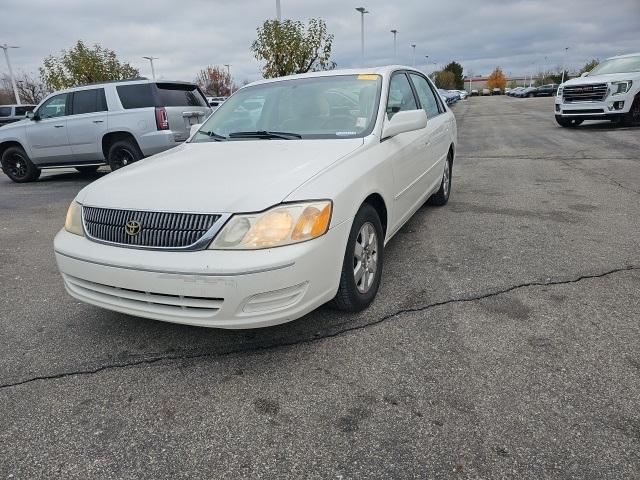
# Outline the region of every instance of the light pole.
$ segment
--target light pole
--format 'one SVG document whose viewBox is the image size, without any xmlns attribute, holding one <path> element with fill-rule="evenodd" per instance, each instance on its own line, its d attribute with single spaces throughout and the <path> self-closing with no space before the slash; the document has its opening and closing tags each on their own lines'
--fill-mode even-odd
<svg viewBox="0 0 640 480">
<path fill-rule="evenodd" d="M 391 30 L 391 32 L 393 34 L 394 48 L 394 62 L 397 56 L 397 35 L 398 31 L 395 29 Z"/>
<path fill-rule="evenodd" d="M 154 66 L 154 65 L 153 61 L 159 57 L 148 56 L 141 57 L 150 61 L 151 70 L 152 72 L 152 77 L 154 81 L 156 78 Z"/>
<path fill-rule="evenodd" d="M 358 7 L 357 6 L 356 11 L 360 12 L 361 16 L 361 53 L 362 61 L 364 61 L 365 54 L 364 45 L 364 15 L 371 12 L 367 11 L 365 7 Z"/>
<path fill-rule="evenodd" d="M 429 66 L 428 58 L 429 60 L 429 55 L 425 55 L 426 62 L 426 66 L 425 73 L 427 73 L 426 70 L 428 70 L 428 64 Z"/>
<path fill-rule="evenodd" d="M 280 0 L 276 0 L 276 7 L 277 19 L 280 23 L 281 19 L 281 5 Z"/>
<path fill-rule="evenodd" d="M 232 92 L 233 94 L 233 82 L 231 81 L 230 68 L 231 64 L 225 64 L 223 65 L 227 68 L 227 72 L 230 84 L 229 89 L 231 94 Z"/>
<path fill-rule="evenodd" d="M 561 84 L 564 83 L 565 74 L 566 68 L 566 63 L 567 55 L 569 47 L 565 47 L 565 53 L 563 61 L 563 68 L 562 75 Z"/>
<path fill-rule="evenodd" d="M 13 89 L 16 100 L 17 105 L 21 105 L 19 94 L 16 84 L 11 65 L 8 53 L 8 49 L 13 48 L 20 48 L 16 46 L 10 46 L 6 44 L 0 46 L 4 51 L 4 53 L 6 60 Z"/>
<path fill-rule="evenodd" d="M 412 44 L 411 46 L 413 50 L 413 65 L 412 65 L 415 69 L 416 63 L 416 56 L 415 58 L 416 50 L 416 44 Z"/>
</svg>

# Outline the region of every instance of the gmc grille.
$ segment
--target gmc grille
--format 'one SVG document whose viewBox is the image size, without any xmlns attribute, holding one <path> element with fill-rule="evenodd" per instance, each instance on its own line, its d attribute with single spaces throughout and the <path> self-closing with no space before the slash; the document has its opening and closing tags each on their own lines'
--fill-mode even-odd
<svg viewBox="0 0 640 480">
<path fill-rule="evenodd" d="M 82 210 L 85 229 L 88 236 L 93 240 L 125 246 L 144 248 L 177 249 L 198 249 L 207 246 L 197 244 L 221 217 L 221 215 L 211 214 L 171 213 L 98 208 L 84 206 Z M 127 223 L 139 227 L 131 229 L 127 234 Z"/>
<path fill-rule="evenodd" d="M 596 84 L 582 85 L 568 86 L 564 87 L 563 94 L 564 101 L 569 103 L 572 102 L 601 101 L 607 96 L 607 84 Z"/>
</svg>

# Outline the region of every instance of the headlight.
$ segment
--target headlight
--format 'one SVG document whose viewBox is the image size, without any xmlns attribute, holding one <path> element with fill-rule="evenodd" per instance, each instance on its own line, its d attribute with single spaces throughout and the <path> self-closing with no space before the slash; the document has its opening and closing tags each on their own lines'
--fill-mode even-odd
<svg viewBox="0 0 640 480">
<path fill-rule="evenodd" d="M 260 213 L 234 215 L 216 236 L 209 249 L 262 249 L 298 243 L 321 236 L 328 230 L 332 211 L 332 201 L 318 201 L 280 205 Z"/>
<path fill-rule="evenodd" d="M 632 85 L 632 81 L 622 81 L 618 82 L 612 82 L 612 94 L 620 94 L 625 93 L 629 91 Z"/>
<path fill-rule="evenodd" d="M 69 232 L 77 235 L 84 236 L 84 232 L 82 222 L 82 206 L 74 200 L 70 205 L 68 209 L 66 217 L 64 226 L 65 230 Z"/>
<path fill-rule="evenodd" d="M 561 97 L 562 96 L 564 87 L 559 87 L 557 91 L 557 96 Z"/>
</svg>

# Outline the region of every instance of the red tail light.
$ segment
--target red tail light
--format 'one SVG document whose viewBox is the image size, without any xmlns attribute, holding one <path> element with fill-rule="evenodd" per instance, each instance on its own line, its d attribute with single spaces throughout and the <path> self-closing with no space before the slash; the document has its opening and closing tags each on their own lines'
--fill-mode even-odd
<svg viewBox="0 0 640 480">
<path fill-rule="evenodd" d="M 169 124 L 165 107 L 156 107 L 155 110 L 156 124 L 158 130 L 169 130 Z"/>
</svg>

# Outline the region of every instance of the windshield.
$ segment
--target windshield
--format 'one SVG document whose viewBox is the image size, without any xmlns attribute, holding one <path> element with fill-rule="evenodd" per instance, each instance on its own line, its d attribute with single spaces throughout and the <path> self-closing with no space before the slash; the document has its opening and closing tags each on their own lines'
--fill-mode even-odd
<svg viewBox="0 0 640 480">
<path fill-rule="evenodd" d="M 607 60 L 600 64 L 590 71 L 589 75 L 611 74 L 618 73 L 640 72 L 640 56 L 632 56 L 634 57 L 616 58 Z"/>
<path fill-rule="evenodd" d="M 364 137 L 372 131 L 375 121 L 382 83 L 380 75 L 337 75 L 329 76 L 304 78 L 272 82 L 243 88 L 226 100 L 202 126 L 191 142 L 205 142 L 210 141 L 284 138 L 289 139 L 316 139 Z"/>
</svg>

